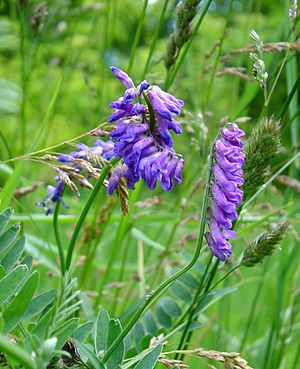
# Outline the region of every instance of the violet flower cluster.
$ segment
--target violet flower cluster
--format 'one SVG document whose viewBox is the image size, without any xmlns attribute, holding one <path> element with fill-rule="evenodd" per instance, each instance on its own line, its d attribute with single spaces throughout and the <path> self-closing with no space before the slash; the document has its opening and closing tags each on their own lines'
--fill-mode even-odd
<svg viewBox="0 0 300 369">
<path fill-rule="evenodd" d="M 213 152 L 214 164 L 212 169 L 213 175 L 213 183 L 211 186 L 212 199 L 211 206 L 208 210 L 208 222 L 210 230 L 205 236 L 212 253 L 222 261 L 225 261 L 226 257 L 231 256 L 231 245 L 228 240 L 236 237 L 237 233 L 232 230 L 232 222 L 238 218 L 237 207 L 242 202 L 243 192 L 239 187 L 244 183 L 242 166 L 246 155 L 242 152 L 243 143 L 240 139 L 245 133 L 235 123 L 231 123 L 221 130 L 221 137 L 215 141 L 214 146 L 214 154 Z"/>
<path fill-rule="evenodd" d="M 156 85 L 151 86 L 147 81 L 143 81 L 136 87 L 130 77 L 124 71 L 111 66 L 112 73 L 119 79 L 126 89 L 124 96 L 109 104 L 115 110 L 108 119 L 109 122 L 115 122 L 116 128 L 109 134 L 114 143 L 114 157 L 121 159 L 121 163 L 110 176 L 108 190 L 110 195 L 115 191 L 122 176 L 126 179 L 127 187 L 133 190 L 136 183 L 142 178 L 150 189 L 155 189 L 158 180 L 163 190 L 173 190 L 174 182 L 181 183 L 184 160 L 173 150 L 173 141 L 170 130 L 177 134 L 182 134 L 182 127 L 172 116 L 180 114 L 183 105 L 183 101 L 162 90 Z"/>
<path fill-rule="evenodd" d="M 184 160 L 173 150 L 173 141 L 170 130 L 177 134 L 182 134 L 182 127 L 172 116 L 180 114 L 184 102 L 176 98 L 170 94 L 163 91 L 157 86 L 151 86 L 145 79 L 136 87 L 131 79 L 126 73 L 115 67 L 111 67 L 112 72 L 119 79 L 126 89 L 124 95 L 109 105 L 115 110 L 108 119 L 108 122 L 115 122 L 115 127 L 110 134 L 111 140 L 105 142 L 98 140 L 91 148 L 82 143 L 77 145 L 77 151 L 71 153 L 58 156 L 57 160 L 66 165 L 73 170 L 67 172 L 59 170 L 58 175 L 54 178 L 57 182 L 56 186 L 48 186 L 46 197 L 36 205 L 43 206 L 47 214 L 52 213 L 54 204 L 60 202 L 67 207 L 62 197 L 66 182 L 77 174 L 81 172 L 83 164 L 81 160 L 89 162 L 91 155 L 98 156 L 108 160 L 113 157 L 122 159 L 120 164 L 111 172 L 107 190 L 110 195 L 116 190 L 122 177 L 124 177 L 128 188 L 134 189 L 135 183 L 142 178 L 150 189 L 154 189 L 158 180 L 163 190 L 173 190 L 174 182 L 181 183 Z"/>
<path fill-rule="evenodd" d="M 80 173 L 83 167 L 77 162 L 73 160 L 78 159 L 89 161 L 89 156 L 92 155 L 101 157 L 107 160 L 111 159 L 113 155 L 113 149 L 114 145 L 112 141 L 103 142 L 102 140 L 98 139 L 92 147 L 90 147 L 80 142 L 77 146 L 77 150 L 68 154 L 59 155 L 56 159 L 62 163 L 67 163 L 68 166 L 73 168 L 75 173 Z M 48 185 L 47 188 L 47 193 L 45 197 L 40 201 L 36 203 L 38 206 L 42 206 L 45 210 L 46 215 L 52 214 L 55 203 L 60 202 L 65 208 L 69 208 L 64 201 L 62 196 L 65 188 L 65 184 L 62 179 L 61 180 L 62 175 L 67 176 L 71 179 L 72 175 L 70 173 L 64 172 L 61 169 L 58 174 L 61 174 L 54 177 L 57 182 L 56 186 Z"/>
</svg>

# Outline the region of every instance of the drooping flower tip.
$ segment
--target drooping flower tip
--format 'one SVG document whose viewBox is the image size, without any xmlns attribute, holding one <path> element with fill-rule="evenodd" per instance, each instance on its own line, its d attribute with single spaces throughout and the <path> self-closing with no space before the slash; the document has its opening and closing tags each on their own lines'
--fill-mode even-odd
<svg viewBox="0 0 300 369">
<path fill-rule="evenodd" d="M 215 141 L 214 146 L 213 158 L 214 162 L 212 169 L 213 179 L 213 183 L 211 186 L 211 191 L 212 195 L 211 206 L 208 211 L 208 223 L 210 230 L 205 236 L 212 253 L 223 262 L 231 253 L 231 244 L 227 240 L 237 237 L 236 231 L 231 231 L 232 222 L 238 218 L 237 207 L 241 202 L 243 197 L 243 192 L 239 187 L 244 183 L 242 166 L 246 155 L 242 152 L 243 142 L 239 139 L 246 134 L 234 123 L 232 123 L 221 130 L 221 137 Z"/>
<path fill-rule="evenodd" d="M 134 84 L 132 80 L 128 75 L 128 74 L 121 70 L 113 66 L 110 67 L 110 68 L 113 73 L 127 89 L 135 87 L 134 86 Z"/>
</svg>

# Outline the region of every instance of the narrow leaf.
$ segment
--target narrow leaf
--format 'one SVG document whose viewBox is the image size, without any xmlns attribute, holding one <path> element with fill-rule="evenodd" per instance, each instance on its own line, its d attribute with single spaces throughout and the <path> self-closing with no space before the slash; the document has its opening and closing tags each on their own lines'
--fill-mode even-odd
<svg viewBox="0 0 300 369">
<path fill-rule="evenodd" d="M 180 316 L 182 312 L 181 309 L 177 303 L 171 297 L 165 296 L 166 297 L 162 297 L 160 301 L 160 304 L 165 312 L 171 317 L 176 317 Z"/>
<path fill-rule="evenodd" d="M 6 254 L 1 262 L 1 264 L 4 268 L 6 272 L 8 272 L 13 268 L 20 257 L 23 251 L 25 244 L 25 238 L 21 237 Z"/>
<path fill-rule="evenodd" d="M 73 334 L 73 338 L 76 340 L 80 341 L 82 343 L 85 341 L 91 332 L 94 326 L 94 322 L 89 321 L 89 322 L 84 323 L 79 326 L 78 327 Z"/>
<path fill-rule="evenodd" d="M 190 292 L 187 288 L 187 287 L 177 280 L 171 287 L 170 290 L 175 297 L 177 297 L 183 301 L 187 303 L 188 303 L 192 300 L 192 296 Z"/>
<path fill-rule="evenodd" d="M 3 313 L 4 324 L 3 331 L 5 333 L 11 331 L 19 322 L 22 318 L 26 312 L 38 285 L 39 277 L 39 273 L 36 271 L 34 271 L 25 283 L 20 291 L 16 296 L 11 303 Z"/>
<path fill-rule="evenodd" d="M 124 355 L 125 348 L 124 341 L 122 341 L 117 347 L 107 361 L 106 364 L 107 369 L 115 369 L 119 367 L 122 363 Z M 110 347 L 115 340 L 122 331 L 121 325 L 118 319 L 111 319 L 109 323 L 109 332 L 108 336 L 107 347 Z"/>
<path fill-rule="evenodd" d="M 226 287 L 210 293 L 205 296 L 206 297 L 200 298 L 200 299 L 199 303 L 196 309 L 196 313 L 199 313 L 201 310 L 201 312 L 205 310 L 214 303 L 223 297 L 237 290 L 237 288 L 235 287 Z"/>
<path fill-rule="evenodd" d="M 105 369 L 105 368 L 97 356 L 87 347 L 81 343 L 77 340 L 75 340 L 75 342 L 79 352 L 79 354 L 86 356 L 86 358 L 90 361 L 91 365 L 87 365 L 93 369 Z"/>
<path fill-rule="evenodd" d="M 43 311 L 47 306 L 53 302 L 56 294 L 56 290 L 52 290 L 43 293 L 35 297 L 30 303 L 28 309 L 24 315 L 24 319 L 28 319 Z"/>
<path fill-rule="evenodd" d="M 153 369 L 158 360 L 163 348 L 162 344 L 160 344 L 153 348 L 153 350 L 148 353 L 135 367 L 134 369 Z"/>
<path fill-rule="evenodd" d="M 109 315 L 107 311 L 103 309 L 102 308 L 99 312 L 96 322 L 95 330 L 94 343 L 95 351 L 97 354 L 101 351 L 105 351 L 107 347 L 108 334 L 109 330 L 109 325 L 110 319 Z"/>
<path fill-rule="evenodd" d="M 133 237 L 139 240 L 141 240 L 147 245 L 151 247 L 160 251 L 164 251 L 165 249 L 165 247 L 157 242 L 151 239 L 145 234 L 141 231 L 133 227 L 131 232 Z"/>
<path fill-rule="evenodd" d="M 76 329 L 78 325 L 79 318 L 71 318 L 71 319 L 62 324 L 60 327 L 53 332 L 53 335 L 57 338 L 56 349 L 61 349 L 67 340 L 73 333 Z"/>
<path fill-rule="evenodd" d="M 20 225 L 18 224 L 16 224 L 12 226 L 0 236 L 0 253 L 4 251 L 13 241 L 16 237 L 19 231 L 20 227 Z"/>
<path fill-rule="evenodd" d="M 9 297 L 13 296 L 17 289 L 20 284 L 25 277 L 28 271 L 28 269 L 26 265 L 20 265 L 3 277 L 0 281 L 0 304 L 4 303 Z"/>
<path fill-rule="evenodd" d="M 160 304 L 155 307 L 155 311 L 157 319 L 162 326 L 168 328 L 170 328 L 172 325 L 172 320 L 168 314 L 165 311 Z"/>
<path fill-rule="evenodd" d="M 144 318 L 145 326 L 148 333 L 153 336 L 157 335 L 157 332 L 158 330 L 154 315 L 153 314 L 150 309 L 145 313 Z"/>
</svg>

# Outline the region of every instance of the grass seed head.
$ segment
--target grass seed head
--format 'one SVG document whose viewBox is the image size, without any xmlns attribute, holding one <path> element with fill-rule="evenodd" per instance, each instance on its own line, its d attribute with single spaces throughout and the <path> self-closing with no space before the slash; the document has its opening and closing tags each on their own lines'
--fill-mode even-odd
<svg viewBox="0 0 300 369">
<path fill-rule="evenodd" d="M 275 227 L 272 231 L 262 233 L 259 237 L 250 243 L 245 250 L 241 264 L 245 266 L 250 267 L 254 266 L 259 263 L 262 263 L 265 257 L 271 255 L 280 248 L 280 244 L 283 238 L 287 231 L 289 224 L 285 222 Z"/>
</svg>

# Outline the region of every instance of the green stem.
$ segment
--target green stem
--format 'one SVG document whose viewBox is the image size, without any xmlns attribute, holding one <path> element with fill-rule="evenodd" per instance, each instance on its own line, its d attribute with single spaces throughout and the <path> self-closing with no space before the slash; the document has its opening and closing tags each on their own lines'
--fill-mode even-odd
<svg viewBox="0 0 300 369">
<path fill-rule="evenodd" d="M 105 272 L 101 279 L 101 281 L 99 287 L 98 295 L 95 303 L 96 307 L 98 305 L 100 301 L 102 296 L 103 290 L 108 280 L 113 264 L 116 259 L 117 253 L 120 248 L 127 226 L 127 217 L 123 216 L 119 225 L 118 230 L 116 234 L 115 239 L 113 243 L 109 260 L 107 264 Z"/>
<path fill-rule="evenodd" d="M 208 203 L 209 189 L 209 185 L 211 176 L 212 154 L 210 153 L 208 161 L 208 165 L 206 183 L 205 191 L 201 214 L 201 219 L 198 239 L 194 255 L 191 261 L 184 267 L 159 285 L 152 293 L 147 296 L 145 300 L 136 311 L 128 323 L 125 327 L 123 331 L 116 339 L 112 344 L 104 356 L 101 362 L 105 363 L 115 350 L 123 339 L 124 339 L 144 312 L 149 309 L 152 305 L 163 292 L 177 279 L 189 270 L 191 269 L 198 259 L 202 248 L 204 234 L 206 222 L 206 215 Z"/>
<path fill-rule="evenodd" d="M 189 314 L 188 321 L 183 332 L 181 336 L 180 342 L 178 346 L 177 350 L 181 350 L 181 349 L 184 345 L 186 336 L 193 319 L 195 311 L 197 307 L 197 301 L 202 290 L 203 284 L 206 277 L 208 271 L 213 259 L 213 255 L 212 254 L 207 264 L 206 268 L 199 285 L 196 293 L 194 297 L 191 305 L 187 312 L 181 317 L 180 322 L 184 320 L 187 314 Z M 179 355 L 180 354 L 176 354 L 175 359 L 177 359 Z"/>
<path fill-rule="evenodd" d="M 165 89 L 169 89 L 173 83 L 178 72 L 187 54 L 196 35 L 208 10 L 212 1 L 213 0 L 208 0 L 203 10 L 195 27 L 195 29 L 184 50 L 183 53 L 181 53 L 179 58 L 177 62 L 170 72 L 167 76 L 165 85 Z"/>
<path fill-rule="evenodd" d="M 254 315 L 258 301 L 259 296 L 262 289 L 264 280 L 263 277 L 265 273 L 265 269 L 264 268 L 262 275 L 261 284 L 260 282 L 258 286 L 255 295 L 253 299 L 252 304 L 249 315 L 247 316 L 249 317 L 245 328 L 243 337 L 240 346 L 239 351 L 241 354 L 244 348 L 249 332 L 251 324 L 252 324 Z"/>
<path fill-rule="evenodd" d="M 142 79 L 144 79 L 148 70 L 151 59 L 154 52 L 159 35 L 160 32 L 163 24 L 165 12 L 166 12 L 167 6 L 169 2 L 169 0 L 165 0 L 164 5 L 163 5 L 159 20 L 157 27 L 155 29 L 155 33 L 153 39 L 152 37 L 152 41 L 149 52 L 144 69 L 143 73 L 142 74 Z"/>
<path fill-rule="evenodd" d="M 205 105 L 205 107 L 203 110 L 205 112 L 208 106 L 211 92 L 216 73 L 219 62 L 221 55 L 224 41 L 226 34 L 226 30 L 228 27 L 231 16 L 232 10 L 232 6 L 233 0 L 230 0 L 225 24 L 221 39 L 220 38 L 220 43 L 218 47 L 218 52 L 213 68 L 210 78 L 209 84 L 207 90 Z"/>
<path fill-rule="evenodd" d="M 148 0 L 144 0 L 144 3 L 141 16 L 140 16 L 138 25 L 133 44 L 131 51 L 130 58 L 127 70 L 127 73 L 130 74 L 132 69 L 134 59 L 136 51 L 140 38 L 142 30 L 148 4 Z"/>
<path fill-rule="evenodd" d="M 215 288 L 217 284 L 221 282 L 223 279 L 227 277 L 227 275 L 224 276 L 224 278 L 217 282 L 215 286 L 213 286 L 210 290 L 210 286 L 213 280 L 221 260 L 217 259 L 210 273 L 210 276 L 202 297 L 199 302 L 200 305 L 200 303 L 204 298 L 206 296 Z M 186 340 L 185 341 L 184 350 L 186 350 L 192 338 L 193 332 L 194 331 L 190 331 Z M 193 319 L 196 308 L 195 306 L 195 308 L 191 313 L 191 322 Z M 179 359 L 182 360 L 184 359 L 184 354 L 182 354 Z"/>
<path fill-rule="evenodd" d="M 97 195 L 99 191 L 102 186 L 104 181 L 110 170 L 112 165 L 116 163 L 119 160 L 115 159 L 111 159 L 111 165 L 108 165 L 102 169 L 101 173 L 88 200 L 85 205 L 81 213 L 73 233 L 68 247 L 66 261 L 66 270 L 69 270 L 71 265 L 72 259 L 73 254 L 76 242 L 78 237 L 84 221 Z"/>
<path fill-rule="evenodd" d="M 295 82 L 291 90 L 290 91 L 286 101 L 282 110 L 280 114 L 280 119 L 282 119 L 286 112 L 291 102 L 294 97 L 294 96 L 298 90 L 298 86 L 300 82 L 300 74 L 299 74 L 296 81 Z"/>
<path fill-rule="evenodd" d="M 53 216 L 53 224 L 56 241 L 59 253 L 60 262 L 62 275 L 66 274 L 65 273 L 65 263 L 64 250 L 60 235 L 59 231 L 58 222 L 58 218 L 60 202 L 58 201 L 56 204 Z"/>
</svg>

